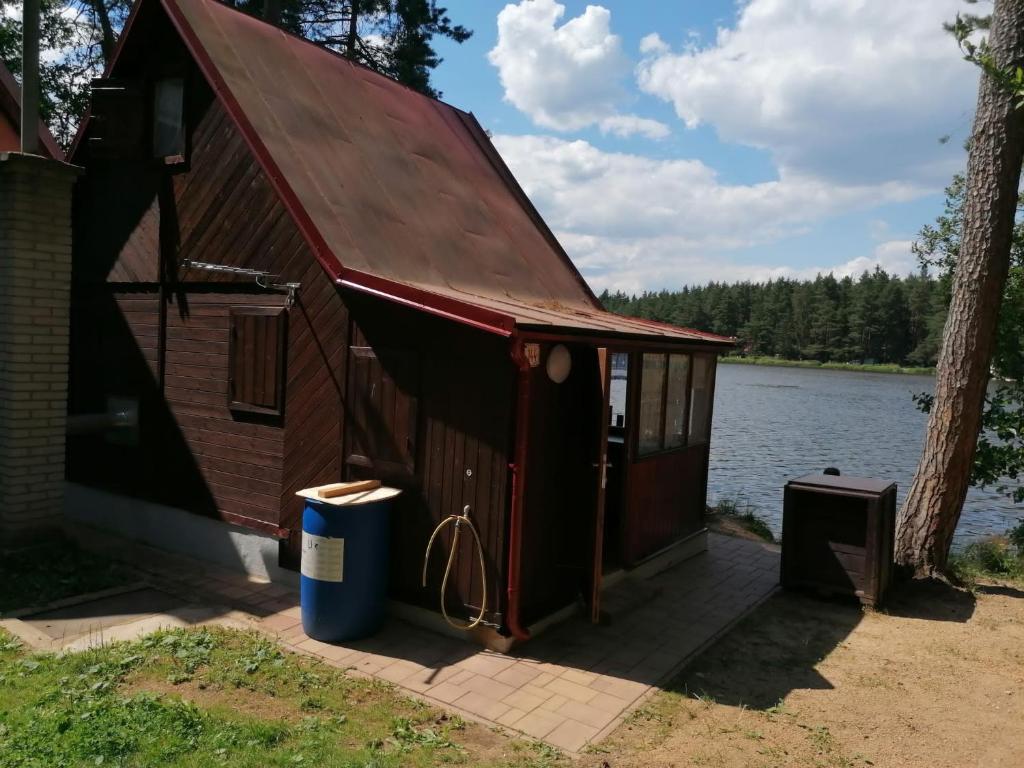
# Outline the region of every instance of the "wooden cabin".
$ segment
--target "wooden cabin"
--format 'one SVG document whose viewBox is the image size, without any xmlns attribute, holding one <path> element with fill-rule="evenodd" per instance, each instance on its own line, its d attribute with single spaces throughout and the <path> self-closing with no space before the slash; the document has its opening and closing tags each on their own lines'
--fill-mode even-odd
<svg viewBox="0 0 1024 768">
<path fill-rule="evenodd" d="M 296 490 L 339 480 L 376 478 L 404 490 L 394 511 L 391 592 L 396 601 L 437 612 L 443 557 L 434 556 L 427 589 L 419 584 L 425 545 L 434 525 L 468 505 L 484 543 L 488 625 L 502 635 L 525 638 L 531 625 L 583 599 L 597 615 L 603 573 L 634 566 L 679 543 L 702 547 L 709 439 L 717 355 L 733 346 L 731 339 L 607 313 L 595 297 L 472 116 L 213 0 L 140 0 L 134 9 L 107 77 L 94 86 L 92 111 L 75 143 L 71 160 L 87 168 L 75 201 L 71 412 L 102 413 L 113 401 L 138 407 L 138 433 L 75 435 L 68 449 L 72 483 L 199 516 L 278 542 L 280 564 L 297 568 L 302 506 Z M 483 598 L 479 568 L 467 543 L 447 606 L 453 616 L 472 616 Z M 165 546 L 200 546 L 196 536 L 181 542 L 181 519 L 167 511 L 144 527 Z M 628 380 L 621 414 L 610 409 L 613 359 Z"/>
<path fill-rule="evenodd" d="M 0 152 L 20 152 L 21 96 L 21 89 L 14 77 L 0 60 Z M 52 159 L 64 159 L 64 154 L 44 123 L 40 122 L 39 133 L 38 153 Z"/>
</svg>

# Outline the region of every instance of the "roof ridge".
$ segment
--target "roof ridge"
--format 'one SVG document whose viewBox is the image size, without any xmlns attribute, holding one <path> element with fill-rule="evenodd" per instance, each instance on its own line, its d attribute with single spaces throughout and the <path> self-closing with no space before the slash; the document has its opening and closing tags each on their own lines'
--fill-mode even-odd
<svg viewBox="0 0 1024 768">
<path fill-rule="evenodd" d="M 349 58 L 342 53 L 263 19 L 248 13 L 236 6 L 222 0 L 198 0 L 201 2 L 214 3 L 253 21 L 271 27 L 285 36 L 301 42 L 357 68 L 383 79 L 421 97 L 444 105 L 461 112 L 469 114 L 464 110 L 441 99 L 422 92 L 406 84 L 367 65 Z"/>
</svg>

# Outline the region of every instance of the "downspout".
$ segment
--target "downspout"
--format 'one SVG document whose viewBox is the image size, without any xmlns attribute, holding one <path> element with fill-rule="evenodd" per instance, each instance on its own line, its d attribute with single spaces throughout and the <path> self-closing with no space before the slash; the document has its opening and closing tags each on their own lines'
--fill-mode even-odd
<svg viewBox="0 0 1024 768">
<path fill-rule="evenodd" d="M 530 634 L 520 623 L 520 593 L 523 509 L 525 497 L 530 407 L 530 384 L 531 368 L 524 351 L 521 339 L 513 338 L 511 356 L 517 368 L 517 390 L 515 440 L 513 450 L 511 508 L 509 523 L 506 624 L 513 637 L 521 642 L 529 639 Z"/>
</svg>

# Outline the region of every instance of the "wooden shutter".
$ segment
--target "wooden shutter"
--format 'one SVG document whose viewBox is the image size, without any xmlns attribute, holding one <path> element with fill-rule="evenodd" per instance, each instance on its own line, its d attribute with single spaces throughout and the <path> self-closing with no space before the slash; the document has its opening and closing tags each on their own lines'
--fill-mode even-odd
<svg viewBox="0 0 1024 768">
<path fill-rule="evenodd" d="M 417 390 L 418 372 L 415 355 L 409 352 L 393 350 L 375 352 L 372 348 L 352 346 L 350 350 L 346 410 L 345 462 L 348 468 L 361 468 L 354 473 L 382 479 L 407 477 L 415 473 L 418 405 Z"/>
<path fill-rule="evenodd" d="M 287 333 L 287 311 L 282 307 L 233 307 L 230 311 L 229 366 L 229 385 L 228 389 L 229 407 L 234 410 L 280 416 L 284 409 L 284 392 Z"/>
</svg>

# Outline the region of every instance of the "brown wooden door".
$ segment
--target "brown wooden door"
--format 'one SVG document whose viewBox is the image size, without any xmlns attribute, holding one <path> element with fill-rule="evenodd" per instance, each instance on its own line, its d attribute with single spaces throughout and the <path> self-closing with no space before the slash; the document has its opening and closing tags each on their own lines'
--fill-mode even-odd
<svg viewBox="0 0 1024 768">
<path fill-rule="evenodd" d="M 595 518 L 594 549 L 591 601 L 591 621 L 597 624 L 600 620 L 600 597 L 603 562 L 604 518 L 607 481 L 608 455 L 608 432 L 610 417 L 611 358 L 607 348 L 597 348 L 598 373 L 601 390 L 601 405 L 598 428 Z"/>
<path fill-rule="evenodd" d="M 370 477 L 399 484 L 416 474 L 418 395 L 418 366 L 414 353 L 402 350 L 375 350 L 369 347 L 353 346 L 350 350 L 348 373 L 344 450 L 345 473 L 350 477 Z"/>
</svg>

